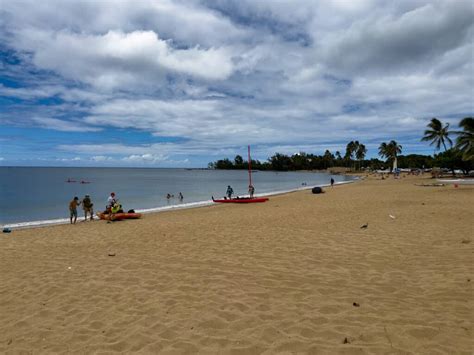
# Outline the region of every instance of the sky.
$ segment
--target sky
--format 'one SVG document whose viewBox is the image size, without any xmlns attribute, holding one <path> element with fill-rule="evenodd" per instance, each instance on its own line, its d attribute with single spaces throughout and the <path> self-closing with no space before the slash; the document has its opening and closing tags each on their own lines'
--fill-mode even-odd
<svg viewBox="0 0 474 355">
<path fill-rule="evenodd" d="M 322 1 L 294 0 L 130 0 L 104 1 L 0 0 L 0 166 L 81 166 L 206 167 L 209 162 L 239 154 L 246 158 L 247 145 L 252 146 L 252 158 L 264 161 L 277 152 L 289 155 L 300 152 L 323 154 L 326 149 L 344 154 L 346 143 L 355 139 L 366 145 L 369 157 L 377 157 L 379 144 L 393 139 L 403 146 L 403 154 L 434 154 L 434 149 L 420 139 L 429 120 L 435 116 L 455 130 L 462 117 L 473 116 L 474 80 L 473 62 L 474 6 L 471 0 L 398 0 L 326 0 Z"/>
</svg>

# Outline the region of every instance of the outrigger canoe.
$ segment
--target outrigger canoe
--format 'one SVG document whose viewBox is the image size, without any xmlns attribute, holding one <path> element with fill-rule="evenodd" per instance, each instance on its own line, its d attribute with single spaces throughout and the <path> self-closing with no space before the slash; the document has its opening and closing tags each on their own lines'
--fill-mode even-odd
<svg viewBox="0 0 474 355">
<path fill-rule="evenodd" d="M 256 198 L 245 197 L 241 198 L 225 199 L 217 199 L 217 200 L 212 197 L 213 202 L 218 203 L 259 203 L 268 201 L 270 199 L 263 197 Z"/>
<path fill-rule="evenodd" d="M 109 216 L 109 214 L 101 213 L 97 213 L 97 216 L 102 220 L 111 220 L 115 221 L 116 220 L 133 219 L 137 219 L 141 218 L 142 215 L 139 213 L 116 213 Z"/>
</svg>

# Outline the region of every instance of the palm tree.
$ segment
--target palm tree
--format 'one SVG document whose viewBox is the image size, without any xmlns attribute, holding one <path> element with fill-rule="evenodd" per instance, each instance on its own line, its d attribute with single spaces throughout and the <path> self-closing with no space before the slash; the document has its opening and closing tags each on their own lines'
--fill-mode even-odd
<svg viewBox="0 0 474 355">
<path fill-rule="evenodd" d="M 349 162 L 349 166 L 352 161 L 354 154 L 357 150 L 359 145 L 359 142 L 357 141 L 352 141 L 348 143 L 346 147 L 346 151 L 345 158 L 348 159 Z"/>
<path fill-rule="evenodd" d="M 398 154 L 401 154 L 402 150 L 402 146 L 398 144 L 395 140 L 391 140 L 388 144 L 384 142 L 379 146 L 379 154 L 382 158 L 386 158 L 391 162 L 396 162 Z"/>
<path fill-rule="evenodd" d="M 463 160 L 474 160 L 474 117 L 467 117 L 462 119 L 458 126 L 463 127 L 463 131 L 456 132 L 458 136 L 456 140 L 456 148 L 460 150 L 463 154 Z"/>
<path fill-rule="evenodd" d="M 401 154 L 402 150 L 402 146 L 398 144 L 395 140 L 391 140 L 389 144 L 388 143 L 389 153 L 390 155 L 393 162 L 394 162 L 394 166 L 396 165 L 397 161 L 398 154 Z"/>
<path fill-rule="evenodd" d="M 356 151 L 356 158 L 359 162 L 359 171 L 361 168 L 361 160 L 363 160 L 364 159 L 367 152 L 367 150 L 364 144 L 359 144 Z"/>
<path fill-rule="evenodd" d="M 446 144 L 447 141 L 452 147 L 452 141 L 449 137 L 449 122 L 443 127 L 442 123 L 436 118 L 432 118 L 430 122 L 427 126 L 428 129 L 424 131 L 424 137 L 420 140 L 425 141 L 431 141 L 430 145 L 434 144 L 437 150 L 439 150 L 441 145 L 442 144 L 446 152 L 447 149 Z"/>
<path fill-rule="evenodd" d="M 379 147 L 379 156 L 381 156 L 383 158 L 388 158 L 388 152 L 387 143 L 383 142 Z"/>
</svg>

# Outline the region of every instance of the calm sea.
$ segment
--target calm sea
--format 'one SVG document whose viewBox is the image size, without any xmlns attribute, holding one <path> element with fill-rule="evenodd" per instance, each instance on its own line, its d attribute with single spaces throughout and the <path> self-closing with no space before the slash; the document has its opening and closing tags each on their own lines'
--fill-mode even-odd
<svg viewBox="0 0 474 355">
<path fill-rule="evenodd" d="M 125 168 L 64 168 L 0 167 L 0 224 L 4 225 L 22 222 L 39 221 L 68 218 L 68 203 L 75 195 L 82 199 L 86 193 L 91 196 L 95 211 L 104 210 L 109 193 L 115 192 L 125 210 L 133 209 L 140 210 L 186 207 L 209 203 L 211 196 L 218 197 L 224 196 L 227 186 L 231 184 L 236 195 L 247 195 L 248 179 L 248 172 L 243 170 L 228 171 L 224 170 Z M 302 172 L 266 172 L 258 171 L 251 174 L 257 195 L 294 190 L 301 188 L 328 184 L 332 175 L 322 173 Z M 336 182 L 348 181 L 352 178 L 345 176 L 332 176 Z M 183 202 L 177 197 L 180 191 L 184 197 Z M 82 211 L 79 207 L 79 218 L 83 218 Z M 166 194 L 175 195 L 167 200 Z"/>
</svg>

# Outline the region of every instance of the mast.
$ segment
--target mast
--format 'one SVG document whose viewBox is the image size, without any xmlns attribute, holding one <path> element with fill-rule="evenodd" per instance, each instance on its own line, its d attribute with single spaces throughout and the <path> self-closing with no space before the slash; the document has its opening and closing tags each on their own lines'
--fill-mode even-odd
<svg viewBox="0 0 474 355">
<path fill-rule="evenodd" d="M 249 186 L 253 185 L 252 184 L 251 168 L 251 164 L 250 149 L 250 145 L 248 145 L 248 166 L 249 182 Z"/>
</svg>

